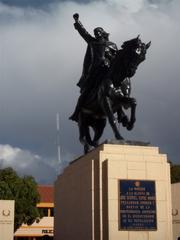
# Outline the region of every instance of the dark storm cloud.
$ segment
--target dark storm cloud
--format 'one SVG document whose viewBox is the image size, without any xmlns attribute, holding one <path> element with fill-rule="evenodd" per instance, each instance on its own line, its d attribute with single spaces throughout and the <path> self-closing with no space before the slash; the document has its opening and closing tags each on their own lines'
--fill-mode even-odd
<svg viewBox="0 0 180 240">
<path fill-rule="evenodd" d="M 40 8 L 47 9 L 52 5 L 68 1 L 69 0 L 0 0 L 0 3 L 10 6 L 13 6 L 27 8 L 31 7 L 32 8 Z M 87 3 L 93 0 L 77 0 L 74 2 L 80 2 Z"/>
<path fill-rule="evenodd" d="M 1 83 L 0 92 L 0 139 L 1 149 L 0 153 L 1 165 L 8 163 L 17 168 L 20 172 L 31 173 L 37 177 L 38 181 L 45 182 L 52 181 L 56 176 L 57 163 L 56 124 L 56 112 L 60 113 L 60 130 L 61 156 L 64 164 L 82 153 L 82 148 L 78 140 L 78 130 L 76 125 L 67 119 L 72 112 L 79 94 L 76 84 L 81 74 L 83 58 L 86 48 L 86 44 L 74 29 L 72 16 L 74 12 L 79 12 L 81 20 L 87 28 L 89 32 L 93 32 L 94 27 L 101 26 L 111 33 L 110 37 L 120 47 L 122 42 L 140 34 L 145 43 L 152 39 L 152 46 L 148 51 L 146 61 L 140 65 L 136 75 L 132 80 L 133 87 L 132 92 L 133 96 L 137 98 L 137 121 L 134 129 L 130 133 L 122 128 L 122 134 L 125 138 L 146 141 L 150 141 L 152 145 L 159 146 L 162 152 L 167 153 L 170 160 L 179 163 L 179 138 L 180 132 L 178 126 L 180 119 L 180 113 L 178 109 L 180 83 L 179 79 L 180 71 L 179 65 L 180 59 L 178 52 L 180 34 L 179 23 L 180 0 L 171 1 L 165 4 L 163 0 L 157 3 L 144 0 L 107 0 L 105 1 L 95 1 L 84 4 L 76 2 L 60 2 L 48 12 L 41 9 L 34 9 L 10 6 L 4 4 L 0 5 L 0 18 L 4 20 L 0 22 L 0 79 Z M 112 130 L 108 127 L 104 134 L 102 141 L 106 138 L 113 138 Z M 49 169 L 49 177 L 47 177 Z"/>
<path fill-rule="evenodd" d="M 5 5 L 13 7 L 30 8 L 38 8 L 47 9 L 45 10 L 49 9 L 50 6 L 57 3 L 61 2 L 61 0 L 0 0 L 0 4 L 1 3 Z"/>
<path fill-rule="evenodd" d="M 1 0 L 0 2 L 6 5 L 12 6 L 25 7 L 38 7 L 47 5 L 53 2 L 54 4 L 54 2 L 58 2 L 58 0 Z"/>
</svg>

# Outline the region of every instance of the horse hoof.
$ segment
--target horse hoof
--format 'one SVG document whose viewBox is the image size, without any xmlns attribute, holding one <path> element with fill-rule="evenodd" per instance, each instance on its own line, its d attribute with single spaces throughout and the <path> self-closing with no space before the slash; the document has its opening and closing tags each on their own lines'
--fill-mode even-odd
<svg viewBox="0 0 180 240">
<path fill-rule="evenodd" d="M 96 148 L 97 147 L 99 146 L 98 142 L 94 142 L 92 146 Z"/>
<path fill-rule="evenodd" d="M 129 121 L 127 117 L 128 116 L 124 116 L 122 119 L 122 123 L 123 127 L 126 127 L 128 124 Z"/>
<path fill-rule="evenodd" d="M 132 130 L 134 126 L 134 124 L 130 124 L 126 127 L 128 131 Z"/>
<path fill-rule="evenodd" d="M 90 147 L 88 145 L 84 145 L 84 154 L 86 154 L 90 151 Z"/>
</svg>

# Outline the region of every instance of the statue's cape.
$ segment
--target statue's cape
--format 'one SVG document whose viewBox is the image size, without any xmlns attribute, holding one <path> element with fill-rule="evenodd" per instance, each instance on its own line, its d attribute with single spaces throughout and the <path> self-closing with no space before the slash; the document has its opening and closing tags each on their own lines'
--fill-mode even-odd
<svg viewBox="0 0 180 240">
<path fill-rule="evenodd" d="M 84 59 L 83 66 L 82 74 L 78 83 L 77 82 L 77 86 L 79 86 L 81 90 L 84 88 L 87 83 L 86 81 L 88 74 L 89 71 L 92 64 L 92 59 L 91 48 L 89 44 L 88 44 L 85 55 Z"/>
</svg>

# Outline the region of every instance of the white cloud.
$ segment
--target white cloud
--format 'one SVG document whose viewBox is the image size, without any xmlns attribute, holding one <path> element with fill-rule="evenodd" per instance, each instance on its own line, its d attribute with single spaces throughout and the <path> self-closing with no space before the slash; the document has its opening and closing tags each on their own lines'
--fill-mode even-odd
<svg viewBox="0 0 180 240">
<path fill-rule="evenodd" d="M 0 145 L 0 166 L 2 169 L 7 167 L 11 167 L 15 170 L 21 175 L 30 175 L 34 177 L 37 181 L 38 182 L 46 183 L 54 181 L 58 172 L 59 168 L 57 162 L 56 162 L 51 159 L 50 163 L 49 163 L 44 159 L 38 155 L 35 154 L 27 150 L 22 149 L 8 145 Z"/>
</svg>

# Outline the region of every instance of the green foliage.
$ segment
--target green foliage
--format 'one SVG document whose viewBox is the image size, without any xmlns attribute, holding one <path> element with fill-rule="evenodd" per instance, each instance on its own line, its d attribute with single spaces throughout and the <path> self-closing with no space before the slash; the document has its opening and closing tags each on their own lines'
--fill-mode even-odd
<svg viewBox="0 0 180 240">
<path fill-rule="evenodd" d="M 180 182 L 180 165 L 172 165 L 171 168 L 171 182 L 173 183 Z"/>
<path fill-rule="evenodd" d="M 0 199 L 5 200 L 15 200 L 15 225 L 14 227 L 15 231 L 24 223 L 30 225 L 35 221 L 42 217 L 36 206 L 37 204 L 40 200 L 40 196 L 37 190 L 37 184 L 34 179 L 33 177 L 29 176 L 22 177 L 22 178 L 17 175 L 15 171 L 11 168 L 7 168 L 3 169 L 0 169 Z"/>
</svg>

